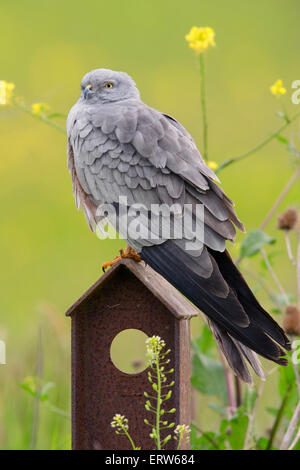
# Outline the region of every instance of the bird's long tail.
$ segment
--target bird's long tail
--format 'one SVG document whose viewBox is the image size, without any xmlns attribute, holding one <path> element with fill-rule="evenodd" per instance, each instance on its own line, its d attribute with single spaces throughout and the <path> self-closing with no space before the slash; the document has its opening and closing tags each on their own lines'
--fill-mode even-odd
<svg viewBox="0 0 300 470">
<path fill-rule="evenodd" d="M 229 364 L 238 376 L 247 382 L 251 382 L 251 377 L 246 365 L 247 360 L 259 376 L 263 378 L 263 373 L 258 360 L 254 352 L 281 365 L 287 365 L 284 349 L 290 350 L 290 343 L 284 332 L 268 313 L 260 305 L 248 286 L 245 280 L 233 262 L 227 251 L 219 252 L 204 248 L 201 257 L 197 260 L 172 240 L 169 240 L 160 245 L 144 247 L 140 254 L 143 260 L 166 279 L 201 310 L 208 317 L 210 326 L 215 337 Z M 205 270 L 201 266 L 201 262 L 211 264 L 212 268 L 208 277 Z"/>
</svg>

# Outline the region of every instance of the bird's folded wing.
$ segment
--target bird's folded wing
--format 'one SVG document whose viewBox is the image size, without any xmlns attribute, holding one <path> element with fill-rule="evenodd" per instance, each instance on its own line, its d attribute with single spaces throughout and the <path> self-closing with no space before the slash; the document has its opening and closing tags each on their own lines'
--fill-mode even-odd
<svg viewBox="0 0 300 470">
<path fill-rule="evenodd" d="M 244 228 L 236 216 L 231 201 L 214 182 L 215 175 L 205 164 L 191 137 L 176 120 L 148 107 L 140 102 L 130 101 L 124 105 L 113 105 L 96 108 L 87 106 L 84 113 L 74 107 L 68 120 L 69 154 L 73 152 L 76 175 L 84 191 L 96 206 L 102 203 L 118 203 L 120 196 L 126 197 L 128 205 L 140 203 L 150 210 L 152 204 L 183 205 L 188 204 L 192 205 L 193 217 L 196 218 L 196 204 L 204 204 L 204 243 L 211 248 L 220 251 L 224 251 L 226 239 L 234 240 L 235 232 L 233 222 L 242 229 Z"/>
</svg>

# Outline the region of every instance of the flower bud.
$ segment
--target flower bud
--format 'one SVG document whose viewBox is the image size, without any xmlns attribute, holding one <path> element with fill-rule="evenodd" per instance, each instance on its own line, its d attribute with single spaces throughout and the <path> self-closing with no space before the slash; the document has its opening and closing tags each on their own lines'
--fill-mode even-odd
<svg viewBox="0 0 300 470">
<path fill-rule="evenodd" d="M 283 213 L 278 215 L 277 222 L 278 229 L 285 230 L 293 230 L 295 227 L 297 222 L 298 216 L 298 212 L 297 210 L 293 208 L 289 208 L 284 212 Z"/>
<path fill-rule="evenodd" d="M 283 321 L 283 328 L 285 332 L 291 335 L 295 335 L 299 336 L 300 334 L 300 312 L 297 306 L 293 305 L 288 305 L 286 309 L 285 314 Z"/>
</svg>

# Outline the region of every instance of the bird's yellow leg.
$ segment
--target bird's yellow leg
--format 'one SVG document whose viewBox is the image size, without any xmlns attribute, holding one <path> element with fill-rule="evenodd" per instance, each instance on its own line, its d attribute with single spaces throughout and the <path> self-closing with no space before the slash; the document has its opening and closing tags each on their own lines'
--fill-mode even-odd
<svg viewBox="0 0 300 470">
<path fill-rule="evenodd" d="M 129 258 L 139 262 L 142 260 L 138 253 L 128 245 L 127 244 L 125 249 L 124 251 L 121 247 L 120 251 L 120 255 L 113 259 L 112 261 L 103 263 L 102 266 L 103 273 L 109 267 L 113 266 L 114 264 L 122 258 Z"/>
<path fill-rule="evenodd" d="M 142 261 L 142 259 L 136 251 L 128 245 L 127 244 L 124 252 L 122 249 L 121 257 L 124 258 L 130 258 L 138 262 Z"/>
<path fill-rule="evenodd" d="M 104 273 L 106 269 L 112 266 L 119 260 L 120 260 L 121 256 L 122 255 L 115 257 L 112 261 L 104 262 L 102 265 L 102 270 Z M 120 253 L 123 252 L 123 249 L 120 249 Z"/>
</svg>

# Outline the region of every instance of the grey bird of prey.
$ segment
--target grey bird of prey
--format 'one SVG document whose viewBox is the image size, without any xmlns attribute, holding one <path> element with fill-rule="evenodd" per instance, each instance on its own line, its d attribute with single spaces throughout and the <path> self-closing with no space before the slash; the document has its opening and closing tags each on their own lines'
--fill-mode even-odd
<svg viewBox="0 0 300 470">
<path fill-rule="evenodd" d="M 94 230 L 97 223 L 97 209 L 104 204 L 112 204 L 118 215 L 121 210 L 119 197 L 126 197 L 128 206 L 137 203 L 143 204 L 150 211 L 153 204 L 177 205 L 182 207 L 188 203 L 192 209 L 192 220 L 197 223 L 196 205 L 204 206 L 202 221 L 204 225 L 201 241 L 197 249 L 187 248 L 187 244 L 195 234 L 185 234 L 180 237 L 165 237 L 161 231 L 151 227 L 151 236 L 132 237 L 126 233 L 127 243 L 136 253 L 137 259 L 142 259 L 174 286 L 207 316 L 209 325 L 218 344 L 236 375 L 246 382 L 251 383 L 251 376 L 246 364 L 250 363 L 255 372 L 263 379 L 263 372 L 256 354 L 283 365 L 287 364 L 283 348 L 290 350 L 290 342 L 281 328 L 263 308 L 253 294 L 225 248 L 226 240 L 233 240 L 235 236 L 235 226 L 244 231 L 243 225 L 237 217 L 231 201 L 216 182 L 218 178 L 204 162 L 191 136 L 177 120 L 148 106 L 141 101 L 139 92 L 132 78 L 125 73 L 102 69 L 95 69 L 82 78 L 80 98 L 70 111 L 67 121 L 68 145 L 68 166 L 72 176 L 73 190 L 78 208 L 82 207 L 90 228 Z M 121 235 L 126 229 L 117 217 L 116 227 Z M 177 220 L 175 216 L 173 222 L 174 227 Z"/>
</svg>

